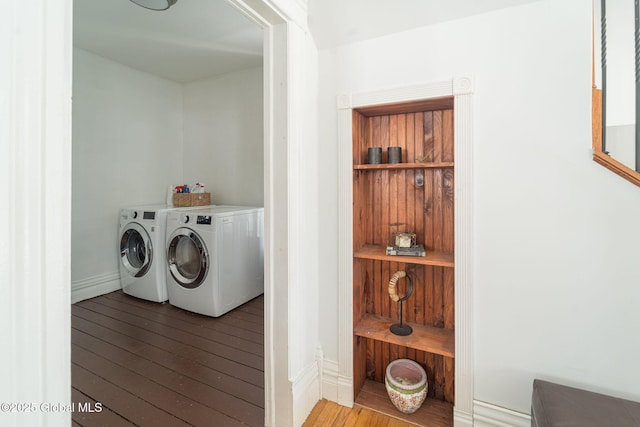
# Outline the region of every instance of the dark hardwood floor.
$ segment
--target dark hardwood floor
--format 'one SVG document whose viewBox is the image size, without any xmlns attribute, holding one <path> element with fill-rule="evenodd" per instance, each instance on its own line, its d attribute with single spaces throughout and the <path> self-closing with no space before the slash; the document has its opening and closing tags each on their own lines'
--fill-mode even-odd
<svg viewBox="0 0 640 427">
<path fill-rule="evenodd" d="M 264 375 L 263 296 L 259 297 L 219 318 L 197 315 L 166 304 L 153 303 L 133 298 L 118 291 L 72 305 L 72 400 L 75 406 L 72 414 L 73 426 L 248 426 L 262 426 L 264 422 Z"/>
<path fill-rule="evenodd" d="M 264 426 L 263 315 L 264 298 L 261 296 L 218 318 L 203 316 L 179 309 L 168 304 L 159 304 L 134 298 L 119 291 L 77 303 L 72 306 L 72 420 L 73 426 L 101 427 L 110 426 Z M 304 423 L 304 427 L 345 426 L 360 426 L 399 427 L 411 424 L 360 407 L 348 408 L 321 399 Z"/>
</svg>

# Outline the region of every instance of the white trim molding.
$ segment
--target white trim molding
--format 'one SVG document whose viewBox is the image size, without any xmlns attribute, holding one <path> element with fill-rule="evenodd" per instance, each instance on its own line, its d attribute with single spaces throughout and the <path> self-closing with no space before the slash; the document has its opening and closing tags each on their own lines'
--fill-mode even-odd
<svg viewBox="0 0 640 427">
<path fill-rule="evenodd" d="M 473 419 L 473 370 L 472 331 L 473 306 L 472 289 L 474 266 L 474 258 L 473 223 L 474 219 L 473 200 L 473 79 L 468 76 L 453 79 L 454 111 L 454 152 L 455 166 L 454 170 L 455 192 L 455 271 L 454 275 L 455 287 L 455 410 L 458 419 L 469 418 Z M 465 425 L 461 422 L 455 425 Z"/>
<path fill-rule="evenodd" d="M 320 399 L 320 388 L 318 367 L 317 363 L 312 363 L 304 369 L 299 376 L 292 380 L 292 397 L 295 404 L 292 408 L 293 412 L 293 426 L 301 426 L 315 405 Z"/>
<path fill-rule="evenodd" d="M 364 93 L 338 95 L 336 100 L 338 113 L 338 180 L 339 186 L 338 209 L 339 220 L 338 275 L 339 282 L 338 297 L 338 378 L 343 379 L 343 385 L 349 384 L 350 388 L 336 387 L 343 395 L 338 397 L 338 402 L 346 406 L 353 406 L 353 325 L 352 312 L 353 300 L 352 277 L 353 242 L 352 173 L 352 110 L 356 108 L 452 96 L 454 100 L 454 153 L 456 164 L 455 171 L 455 361 L 455 395 L 454 418 L 456 426 L 471 426 L 473 419 L 473 366 L 472 333 L 473 305 L 472 297 L 473 257 L 473 104 L 474 78 L 465 75 L 448 80 L 407 87 L 402 87 Z"/>
<path fill-rule="evenodd" d="M 505 408 L 476 400 L 474 403 L 474 427 L 530 427 L 531 423 L 531 416 Z"/>
<path fill-rule="evenodd" d="M 299 215 L 298 209 L 290 209 L 290 192 L 289 183 L 292 179 L 288 157 L 290 145 L 298 143 L 289 119 L 292 101 L 299 101 L 301 93 L 291 86 L 290 73 L 303 72 L 304 57 L 290 51 L 291 32 L 289 27 L 296 21 L 307 21 L 300 16 L 299 5 L 288 0 L 226 0 L 264 29 L 263 55 L 264 59 L 264 137 L 265 271 L 265 312 L 264 316 L 265 350 L 265 426 L 284 426 L 293 425 L 294 409 L 296 402 L 293 392 L 305 389 L 290 379 L 290 359 L 292 350 L 297 344 L 291 342 L 292 336 L 288 333 L 291 322 L 305 323 L 305 319 L 289 318 L 289 315 L 298 316 L 300 311 L 291 310 L 290 288 L 297 275 L 291 273 L 290 253 L 298 250 L 290 239 L 290 215 Z"/>
<path fill-rule="evenodd" d="M 338 387 L 339 367 L 337 362 L 324 359 L 322 362 L 321 379 L 321 398 L 336 402 L 338 402 Z"/>
<path fill-rule="evenodd" d="M 71 303 L 74 304 L 81 301 L 102 295 L 121 289 L 120 276 L 119 272 L 109 272 L 72 282 L 71 291 Z"/>
<path fill-rule="evenodd" d="M 346 380 L 348 386 L 344 389 L 338 388 L 338 391 L 345 390 L 345 395 L 338 395 L 338 401 L 347 406 L 352 407 L 354 402 L 353 377 L 353 265 L 353 219 L 352 159 L 352 112 L 353 104 L 351 95 L 342 95 L 337 97 L 338 107 L 338 214 L 338 355 L 338 370 L 337 377 Z"/>
<path fill-rule="evenodd" d="M 3 12 L 0 16 L 0 53 L 3 63 L 0 72 L 0 167 L 0 181 L 6 191 L 0 212 L 3 239 L 0 263 L 0 329 L 3 339 L 3 350 L 0 356 L 0 401 L 38 405 L 45 402 L 53 402 L 66 407 L 71 401 L 70 328 L 71 176 L 71 126 L 72 0 L 34 0 L 26 2 L 3 2 Z M 21 413 L 0 412 L 0 424 L 16 426 L 66 426 L 70 424 L 70 414 L 63 411 L 28 411 Z"/>
<path fill-rule="evenodd" d="M 454 422 L 454 426 L 459 427 L 473 427 L 473 417 L 471 413 L 460 411 L 454 408 L 453 414 Z"/>
<path fill-rule="evenodd" d="M 352 407 L 353 405 L 353 383 L 351 378 L 345 378 L 340 375 L 339 364 L 338 362 L 325 359 L 322 364 L 321 379 L 321 398 L 333 401 L 343 406 Z"/>
<path fill-rule="evenodd" d="M 2 292 L 4 309 L 0 318 L 7 348 L 0 358 L 0 366 L 9 367 L 0 392 L 3 402 L 53 402 L 65 404 L 71 401 L 70 362 L 70 326 L 71 144 L 72 42 L 73 0 L 35 0 L 27 2 L 8 2 L 6 11 L 0 17 L 0 46 L 6 65 L 0 71 L 0 89 L 8 91 L 7 102 L 0 103 L 0 136 L 9 140 L 7 149 L 2 145 L 3 161 L 12 166 L 1 171 L 2 183 L 11 190 L 2 212 L 9 220 L 2 223 L 6 244 L 12 250 L 6 265 L 0 262 L 0 273 L 5 273 L 10 286 Z M 282 14 L 290 10 L 302 29 L 306 20 L 303 0 L 226 0 L 264 28 L 265 124 L 265 424 L 269 426 L 292 425 L 292 392 L 288 372 L 288 354 L 275 353 L 289 348 L 287 324 L 305 319 L 288 319 L 289 265 L 286 258 L 289 248 L 287 235 L 288 173 L 286 160 L 287 145 L 299 142 L 291 135 L 287 120 L 292 98 L 300 100 L 304 94 L 289 92 L 289 71 L 304 72 L 304 67 L 290 64 L 305 64 L 305 57 L 289 54 L 287 28 L 294 18 Z M 11 415 L 11 425 L 67 426 L 70 414 L 64 412 L 38 412 L 29 419 Z"/>
</svg>

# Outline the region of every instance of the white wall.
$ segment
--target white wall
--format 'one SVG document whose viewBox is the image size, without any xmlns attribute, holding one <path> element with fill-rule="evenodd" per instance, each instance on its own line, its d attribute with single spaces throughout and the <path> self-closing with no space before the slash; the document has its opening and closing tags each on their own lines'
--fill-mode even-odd
<svg viewBox="0 0 640 427">
<path fill-rule="evenodd" d="M 590 89 L 591 85 L 591 2 L 584 0 L 547 0 L 326 50 L 320 51 L 319 162 L 322 166 L 319 209 L 321 227 L 335 232 L 320 234 L 320 254 L 337 253 L 336 95 L 443 80 L 468 73 L 475 77 L 474 184 L 475 245 L 474 314 L 474 399 L 529 413 L 532 379 L 539 377 L 638 400 L 640 337 L 635 330 L 640 322 L 640 265 L 637 261 L 637 243 L 640 239 L 640 190 L 591 161 Z M 320 338 L 327 360 L 337 362 L 337 259 L 326 255 L 320 271 Z"/>
<path fill-rule="evenodd" d="M 219 204 L 263 206 L 263 149 L 263 85 L 262 81 L 263 69 L 261 67 L 232 73 L 210 79 L 184 84 L 184 183 L 191 185 L 197 182 L 204 182 L 207 190 L 212 192 L 212 203 Z"/>
<path fill-rule="evenodd" d="M 118 271 L 117 246 L 118 214 L 120 208 L 131 205 L 165 203 L 167 186 L 182 181 L 182 85 L 125 66 L 75 47 L 73 70 L 73 138 L 72 193 L 72 283 L 87 283 Z"/>
</svg>

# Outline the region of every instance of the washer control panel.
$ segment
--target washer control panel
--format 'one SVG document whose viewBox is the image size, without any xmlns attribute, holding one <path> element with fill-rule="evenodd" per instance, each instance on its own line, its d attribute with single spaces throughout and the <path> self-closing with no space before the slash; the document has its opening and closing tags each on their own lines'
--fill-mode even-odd
<svg viewBox="0 0 640 427">
<path fill-rule="evenodd" d="M 211 216 L 209 215 L 198 215 L 196 220 L 197 224 L 204 225 L 211 225 Z"/>
</svg>

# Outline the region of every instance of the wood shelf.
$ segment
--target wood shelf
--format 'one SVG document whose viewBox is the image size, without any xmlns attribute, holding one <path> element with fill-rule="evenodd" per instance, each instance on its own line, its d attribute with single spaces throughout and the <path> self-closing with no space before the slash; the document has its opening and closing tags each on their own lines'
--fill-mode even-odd
<svg viewBox="0 0 640 427">
<path fill-rule="evenodd" d="M 414 169 L 437 168 L 454 168 L 454 162 L 428 162 L 426 163 L 399 163 L 391 164 L 387 163 L 383 164 L 358 164 L 353 166 L 354 170 L 382 170 L 405 169 Z"/>
<path fill-rule="evenodd" d="M 396 409 L 391 402 L 387 394 L 384 384 L 369 380 L 367 380 L 355 399 L 355 405 L 363 407 L 412 424 L 421 426 L 440 427 L 449 427 L 453 425 L 453 404 L 444 401 L 427 398 L 419 410 L 412 414 L 405 414 Z"/>
<path fill-rule="evenodd" d="M 367 117 L 371 117 L 383 115 L 410 113 L 427 112 L 437 110 L 454 109 L 454 98 L 450 95 L 449 97 L 435 98 L 406 102 L 385 104 L 372 106 L 362 107 L 355 109 L 359 114 Z"/>
<path fill-rule="evenodd" d="M 379 341 L 399 345 L 418 350 L 432 353 L 442 355 L 446 357 L 455 357 L 455 335 L 453 330 L 406 322 L 413 329 L 413 333 L 408 336 L 399 336 L 392 333 L 388 328 L 399 321 L 375 315 L 368 314 L 358 322 L 354 327 L 354 335 L 363 337 Z"/>
<path fill-rule="evenodd" d="M 366 245 L 354 252 L 354 258 L 377 260 L 394 262 L 447 267 L 454 267 L 454 257 L 453 253 L 448 253 L 436 251 L 426 251 L 426 256 L 422 257 L 418 256 L 404 256 L 386 255 L 386 247 L 379 245 Z"/>
</svg>

